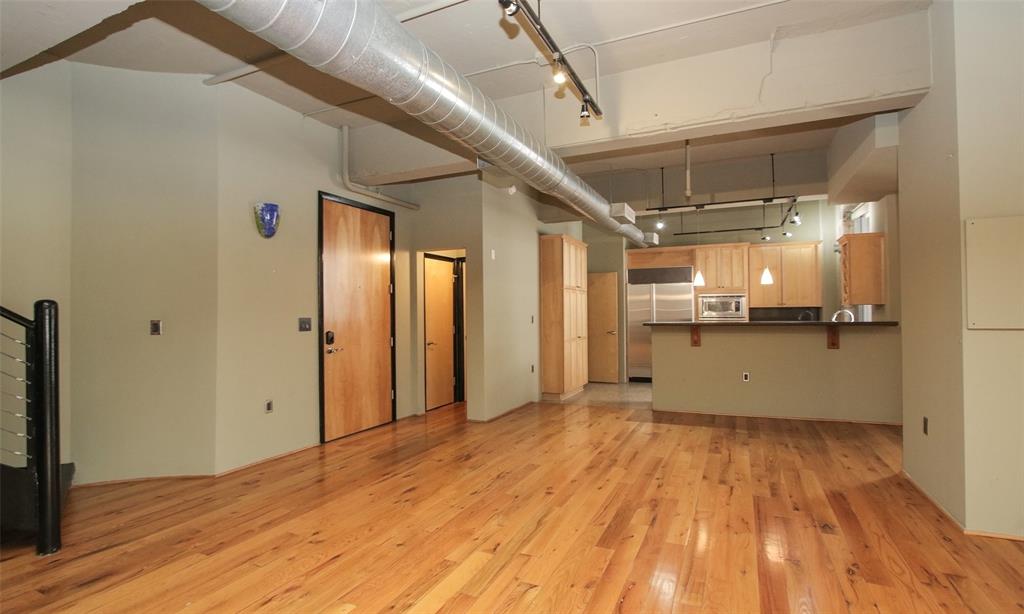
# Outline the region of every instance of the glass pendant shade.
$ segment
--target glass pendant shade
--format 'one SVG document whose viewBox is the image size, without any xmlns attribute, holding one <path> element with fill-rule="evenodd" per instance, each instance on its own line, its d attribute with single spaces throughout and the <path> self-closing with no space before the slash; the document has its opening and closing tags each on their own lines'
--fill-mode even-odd
<svg viewBox="0 0 1024 614">
<path fill-rule="evenodd" d="M 705 286 L 705 280 L 702 273 L 699 269 L 693 279 L 693 285 L 699 287 Z"/>
<path fill-rule="evenodd" d="M 760 278 L 760 285 L 774 285 L 774 280 L 772 274 L 768 267 L 766 266 L 763 271 Z"/>
</svg>

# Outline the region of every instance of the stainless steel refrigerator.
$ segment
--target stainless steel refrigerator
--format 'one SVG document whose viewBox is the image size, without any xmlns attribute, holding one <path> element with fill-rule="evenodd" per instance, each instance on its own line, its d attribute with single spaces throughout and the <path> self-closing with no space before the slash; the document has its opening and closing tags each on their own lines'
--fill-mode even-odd
<svg viewBox="0 0 1024 614">
<path fill-rule="evenodd" d="M 693 321 L 692 267 L 667 267 L 647 269 L 632 269 L 628 271 L 627 284 L 628 334 L 627 346 L 628 356 L 628 376 L 631 380 L 649 381 L 651 377 L 651 329 L 642 324 L 651 321 Z"/>
</svg>

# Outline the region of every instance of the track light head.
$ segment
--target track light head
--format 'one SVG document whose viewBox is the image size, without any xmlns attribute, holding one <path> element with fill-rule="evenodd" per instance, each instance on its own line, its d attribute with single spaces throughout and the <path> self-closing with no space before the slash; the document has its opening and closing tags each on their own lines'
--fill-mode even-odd
<svg viewBox="0 0 1024 614">
<path fill-rule="evenodd" d="M 588 103 L 585 100 L 582 105 L 581 110 L 579 117 L 582 119 L 589 119 L 591 116 Z"/>
<path fill-rule="evenodd" d="M 664 228 L 665 224 L 664 220 L 660 219 L 658 219 L 656 223 L 656 228 L 660 230 Z"/>
<path fill-rule="evenodd" d="M 519 3 L 514 0 L 498 0 L 500 5 L 503 7 L 505 12 L 507 16 L 514 16 L 520 9 Z"/>
<path fill-rule="evenodd" d="M 799 211 L 796 211 L 791 222 L 791 224 L 796 225 L 798 226 L 802 224 L 802 222 Z"/>
<path fill-rule="evenodd" d="M 553 74 L 553 81 L 557 84 L 561 85 L 567 82 L 567 78 L 566 73 L 560 68 Z"/>
<path fill-rule="evenodd" d="M 771 237 L 769 235 L 763 234 L 762 235 L 760 238 L 761 241 L 771 241 Z"/>
<path fill-rule="evenodd" d="M 784 231 L 782 234 L 783 236 L 787 238 L 791 238 L 793 235 L 793 233 L 789 231 Z"/>
</svg>

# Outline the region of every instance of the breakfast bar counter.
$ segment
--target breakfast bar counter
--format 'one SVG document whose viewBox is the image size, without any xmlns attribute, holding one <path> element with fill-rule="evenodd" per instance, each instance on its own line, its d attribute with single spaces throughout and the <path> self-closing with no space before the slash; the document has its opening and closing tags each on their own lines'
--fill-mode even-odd
<svg viewBox="0 0 1024 614">
<path fill-rule="evenodd" d="M 744 322 L 649 322 L 652 333 L 652 374 L 654 410 L 724 414 L 741 416 L 801 418 L 900 424 L 902 415 L 900 323 L 896 322 L 762 321 Z"/>
</svg>

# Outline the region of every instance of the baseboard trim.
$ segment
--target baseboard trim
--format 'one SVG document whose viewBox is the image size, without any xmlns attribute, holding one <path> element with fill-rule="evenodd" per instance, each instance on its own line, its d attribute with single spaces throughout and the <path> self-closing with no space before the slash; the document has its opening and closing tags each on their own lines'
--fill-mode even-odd
<svg viewBox="0 0 1024 614">
<path fill-rule="evenodd" d="M 541 402 L 551 402 L 558 403 L 572 398 L 578 395 L 584 391 L 585 386 L 575 390 L 563 393 L 543 393 L 541 396 Z"/>
<path fill-rule="evenodd" d="M 976 537 L 980 537 L 1024 542 L 1024 536 L 977 530 L 967 529 L 930 495 L 905 471 L 901 471 L 902 476 L 930 502 L 936 507 L 967 536 Z"/>
<path fill-rule="evenodd" d="M 323 445 L 319 443 L 315 443 L 291 451 L 285 452 L 262 459 L 258 460 L 214 474 L 208 477 L 220 478 L 264 463 L 273 461 Z"/>
<path fill-rule="evenodd" d="M 914 480 L 905 470 L 901 470 L 901 475 L 931 503 L 937 508 L 952 522 L 963 532 L 967 533 L 962 523 L 953 516 L 944 506 L 939 503 Z"/>
<path fill-rule="evenodd" d="M 964 533 L 969 536 L 990 538 L 1024 542 L 1024 536 L 983 531 L 965 529 Z"/>
<path fill-rule="evenodd" d="M 756 415 L 688 410 L 652 409 L 652 411 L 662 413 L 671 413 L 692 414 L 712 416 L 718 416 L 755 419 L 761 418 L 765 419 L 809 421 L 834 422 L 886 426 L 902 426 L 902 422 L 875 421 L 869 420 L 861 420 L 840 418 L 793 416 Z"/>
<path fill-rule="evenodd" d="M 518 406 L 511 408 L 496 416 L 484 420 L 480 420 L 467 417 L 467 421 L 478 424 L 485 424 L 490 423 L 536 403 L 538 401 L 529 401 Z"/>
<path fill-rule="evenodd" d="M 72 484 L 69 490 L 76 490 L 86 488 L 147 482 L 158 480 L 189 480 L 208 479 L 216 477 L 214 474 L 178 474 L 174 475 L 166 475 L 119 479 L 85 483 Z"/>
</svg>

